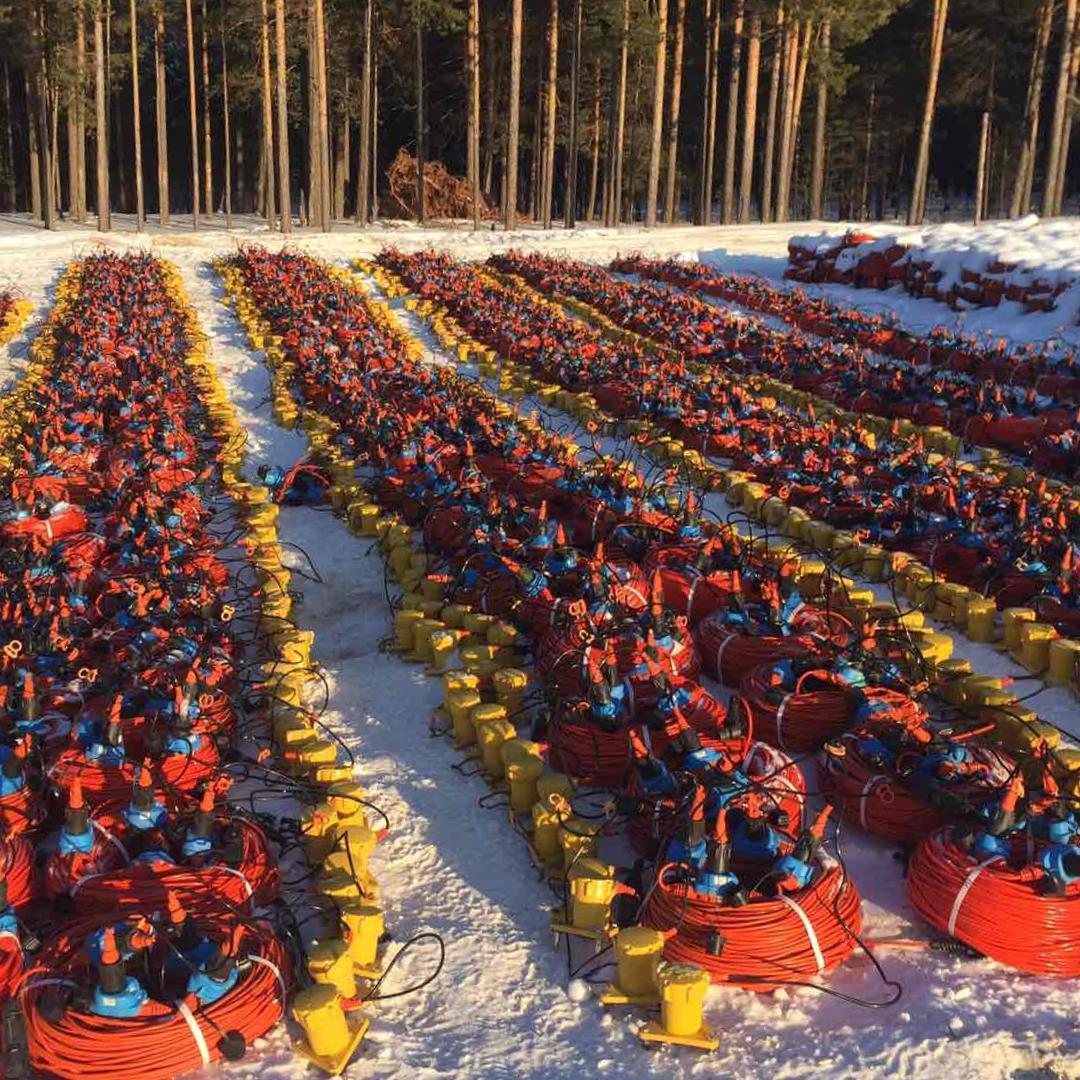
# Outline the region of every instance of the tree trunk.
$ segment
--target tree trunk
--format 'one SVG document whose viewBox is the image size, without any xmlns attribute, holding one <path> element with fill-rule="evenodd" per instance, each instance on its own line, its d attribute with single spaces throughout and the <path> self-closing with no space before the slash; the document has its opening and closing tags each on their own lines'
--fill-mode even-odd
<svg viewBox="0 0 1080 1080">
<path fill-rule="evenodd" d="M 706 74 L 709 85 L 709 105 L 706 126 L 706 153 L 703 207 L 703 225 L 711 224 L 714 198 L 714 173 L 716 153 L 717 124 L 719 109 L 719 93 L 721 17 L 720 0 L 713 0 L 712 22 L 710 29 L 710 69 Z"/>
<path fill-rule="evenodd" d="M 55 229 L 56 193 L 53 164 L 54 160 L 50 131 L 50 82 L 48 73 L 45 13 L 42 4 L 38 3 L 35 8 L 36 34 L 39 57 L 36 78 L 36 105 L 42 173 L 42 218 L 45 229 Z"/>
<path fill-rule="evenodd" d="M 31 216 L 36 220 L 42 220 L 41 164 L 39 142 L 39 127 L 34 114 L 35 106 L 29 76 L 24 67 L 24 100 L 26 115 L 27 148 L 29 161 L 28 170 L 29 179 Z"/>
<path fill-rule="evenodd" d="M 78 0 L 76 11 L 76 140 L 78 161 L 77 174 L 76 220 L 84 224 L 88 219 L 86 163 L 86 53 L 85 0 Z"/>
<path fill-rule="evenodd" d="M 724 182 L 722 212 L 722 223 L 729 224 L 734 220 L 735 208 L 735 173 L 738 112 L 741 77 L 742 45 L 744 26 L 744 0 L 735 0 L 735 13 L 731 54 L 731 68 L 729 73 L 724 171 Z"/>
<path fill-rule="evenodd" d="M 481 114 L 480 79 L 480 15 L 479 0 L 469 0 L 468 51 L 469 56 L 468 73 L 469 110 L 468 125 L 469 131 L 468 150 L 469 182 L 474 231 L 480 229 L 482 220 L 480 196 L 480 136 Z"/>
<path fill-rule="evenodd" d="M 685 31 L 686 0 L 677 0 L 675 40 L 673 58 L 672 87 L 669 121 L 667 166 L 664 215 L 665 223 L 673 224 L 675 215 L 681 92 Z"/>
<path fill-rule="evenodd" d="M 787 222 L 789 210 L 785 188 L 785 178 L 788 172 L 788 165 L 792 151 L 791 138 L 793 123 L 798 48 L 802 24 L 797 20 L 792 20 L 785 26 L 784 35 L 785 46 L 784 53 L 783 88 L 779 120 L 779 149 L 776 173 L 775 220 L 779 222 Z"/>
<path fill-rule="evenodd" d="M 752 3 L 749 18 L 746 85 L 744 101 L 743 132 L 739 211 L 738 220 L 745 224 L 751 220 L 753 188 L 753 176 L 761 45 L 761 13 L 756 3 Z"/>
<path fill-rule="evenodd" d="M 720 0 L 705 0 L 703 11 L 705 48 L 703 65 L 702 94 L 702 134 L 699 162 L 697 200 L 694 208 L 695 224 L 704 225 L 708 220 L 706 208 L 708 202 L 707 193 L 707 164 L 711 157 L 709 148 L 710 132 L 709 118 L 712 102 L 712 82 L 710 76 L 712 69 L 712 28 L 714 16 L 714 3 L 718 4 Z"/>
<path fill-rule="evenodd" d="M 922 223 L 924 217 L 927 190 L 930 144 L 947 17 L 949 0 L 934 0 L 934 14 L 931 41 L 930 67 L 922 121 L 908 223 L 913 225 Z M 1072 7 L 1075 16 L 1076 0 L 1066 0 Z"/>
<path fill-rule="evenodd" d="M 345 206 L 350 156 L 349 139 L 350 122 L 349 105 L 350 80 L 346 75 L 345 84 L 345 99 L 340 126 L 334 149 L 334 200 L 333 204 L 335 221 L 345 219 Z"/>
<path fill-rule="evenodd" d="M 777 147 L 776 135 L 782 78 L 783 59 L 786 43 L 784 5 L 782 1 L 778 7 L 774 49 L 771 66 L 770 89 L 766 122 L 766 137 L 763 160 L 763 175 L 761 205 L 761 220 L 766 223 L 773 219 L 773 185 Z"/>
<path fill-rule="evenodd" d="M 579 162 L 579 120 L 583 18 L 583 0 L 574 0 L 573 6 L 572 27 L 571 87 L 570 102 L 569 142 L 566 173 L 564 217 L 564 226 L 571 230 L 576 224 Z"/>
<path fill-rule="evenodd" d="M 70 220 L 78 221 L 77 209 L 78 169 L 76 102 L 75 92 L 74 88 L 69 88 L 66 96 L 67 102 L 65 112 L 65 132 L 67 148 L 68 196 L 68 211 Z"/>
<path fill-rule="evenodd" d="M 1071 60 L 1071 44 L 1077 13 L 1077 0 L 1064 0 L 1061 40 L 1061 51 L 1053 117 L 1051 121 L 1050 136 L 1045 174 L 1042 213 L 1044 217 L 1052 217 L 1058 200 L 1056 190 L 1066 113 L 1068 109 L 1068 94 Z"/>
<path fill-rule="evenodd" d="M 415 41 L 417 73 L 416 104 L 417 191 L 419 223 L 424 224 L 427 214 L 425 166 L 424 69 L 424 49 L 422 20 L 419 0 L 414 0 Z"/>
<path fill-rule="evenodd" d="M 280 206 L 281 230 L 283 234 L 290 234 L 292 221 L 290 167 L 289 161 L 286 62 L 286 23 L 285 0 L 275 0 L 275 27 L 276 49 L 278 183 L 278 190 Z"/>
<path fill-rule="evenodd" d="M 607 226 L 611 224 L 614 214 L 612 207 L 615 162 L 614 155 L 616 128 L 617 95 L 613 68 L 609 81 L 609 90 L 607 108 L 607 134 L 605 142 L 605 163 L 603 175 L 602 201 L 601 214 L 603 224 Z"/>
<path fill-rule="evenodd" d="M 94 40 L 95 60 L 96 161 L 97 182 L 96 193 L 98 230 L 104 232 L 111 230 L 111 215 L 109 185 L 105 55 L 104 29 L 105 17 L 101 0 L 95 0 Z"/>
<path fill-rule="evenodd" d="M 494 170 L 498 140 L 496 136 L 497 130 L 497 108 L 502 96 L 504 57 L 501 47 L 489 46 L 486 52 L 488 58 L 484 80 L 486 97 L 484 103 L 484 160 L 482 186 L 483 191 L 490 199 L 494 186 Z M 505 187 L 505 160 L 503 164 L 501 185 Z"/>
<path fill-rule="evenodd" d="M 873 139 L 874 114 L 876 101 L 876 85 L 871 83 L 866 130 L 866 142 L 864 156 L 860 196 L 860 203 L 859 220 L 864 221 L 868 219 L 869 205 L 869 184 Z"/>
<path fill-rule="evenodd" d="M 84 10 L 81 0 L 76 7 L 76 52 L 77 56 L 75 81 L 68 91 L 66 124 L 69 190 L 69 217 L 74 221 L 85 222 L 85 165 L 83 143 L 85 139 L 85 127 L 83 116 L 85 49 Z"/>
<path fill-rule="evenodd" d="M 4 102 L 6 163 L 8 167 L 7 172 L 7 200 L 6 207 L 14 213 L 17 209 L 16 167 L 10 84 L 10 73 L 8 61 L 4 56 L 0 70 L 0 78 L 2 78 L 2 93 Z"/>
<path fill-rule="evenodd" d="M 314 25 L 315 63 L 318 82 L 316 92 L 317 130 L 317 149 L 319 160 L 319 205 L 319 224 L 322 231 L 327 233 L 332 227 L 332 211 L 330 159 L 329 95 L 326 50 L 326 26 L 324 0 L 314 0 L 315 21 Z"/>
<path fill-rule="evenodd" d="M 359 133 L 359 156 L 357 176 L 356 223 L 366 226 L 370 221 L 371 172 L 372 90 L 373 78 L 372 63 L 373 43 L 372 38 L 373 0 L 368 0 L 365 4 L 363 31 L 363 64 L 361 90 Z"/>
<path fill-rule="evenodd" d="M 1077 99 L 1078 78 L 1080 80 L 1080 19 L 1074 26 L 1071 49 L 1069 83 L 1067 98 L 1067 107 L 1065 112 L 1055 189 L 1054 216 L 1060 216 L 1063 211 L 1066 175 L 1073 124 L 1073 106 Z"/>
<path fill-rule="evenodd" d="M 1052 29 L 1054 0 L 1043 0 L 1039 10 L 1035 42 L 1032 56 L 1024 118 L 1024 138 L 1021 146 L 1009 214 L 1012 219 L 1026 212 L 1031 203 L 1035 159 L 1039 132 L 1043 85 L 1048 47 Z"/>
<path fill-rule="evenodd" d="M 161 0 L 157 0 L 155 7 L 155 32 L 154 37 L 155 83 L 156 150 L 158 182 L 159 221 L 162 226 L 168 226 L 170 218 L 169 171 L 167 122 L 166 79 L 164 56 L 165 25 L 163 8 Z"/>
<path fill-rule="evenodd" d="M 321 188 L 320 174 L 321 160 L 318 144 L 318 110 L 317 99 L 319 82 L 316 37 L 316 17 L 313 0 L 309 0 L 305 7 L 304 23 L 306 36 L 304 60 L 305 64 L 303 86 L 306 91 L 306 112 L 304 129 L 307 141 L 306 167 L 307 171 L 305 206 L 306 220 L 304 224 L 317 222 L 320 214 L 319 203 Z"/>
<path fill-rule="evenodd" d="M 824 181 L 825 173 L 825 140 L 827 117 L 829 63 L 831 50 L 831 22 L 827 19 L 823 22 L 819 56 L 819 69 L 817 75 L 817 103 L 814 139 L 810 207 L 810 217 L 815 220 L 821 220 L 823 212 Z"/>
<path fill-rule="evenodd" d="M 559 0 L 550 0 L 549 19 L 547 30 L 548 50 L 548 66 L 546 82 L 544 153 L 542 168 L 541 214 L 544 228 L 549 230 L 552 224 L 553 208 L 554 169 L 557 111 L 557 82 L 559 35 Z"/>
<path fill-rule="evenodd" d="M 47 75 L 48 93 L 50 144 L 54 198 L 53 209 L 54 219 L 59 218 L 62 201 L 62 191 L 60 161 L 59 128 L 59 90 L 54 84 L 52 78 Z"/>
<path fill-rule="evenodd" d="M 812 40 L 812 25 L 810 19 L 803 20 L 801 35 L 798 46 L 798 58 L 791 121 L 790 145 L 786 169 L 783 176 L 785 217 L 784 221 L 789 220 L 795 168 L 798 158 L 798 147 L 803 101 Z"/>
<path fill-rule="evenodd" d="M 594 220 L 595 214 L 599 172 L 601 141 L 600 131 L 601 125 L 601 78 L 600 67 L 597 63 L 594 69 L 593 123 L 593 147 L 589 196 L 586 211 L 585 220 L 590 223 Z"/>
<path fill-rule="evenodd" d="M 207 6 L 207 0 L 201 0 L 201 47 L 202 111 L 204 176 L 204 202 L 206 216 L 212 219 L 214 210 L 212 166 L 213 150 L 211 124 L 211 95 Z"/>
<path fill-rule="evenodd" d="M 987 153 L 988 149 L 990 130 L 990 112 L 987 108 L 982 114 L 977 166 L 974 218 L 974 224 L 978 225 L 982 222 L 984 214 L 985 200 Z"/>
<path fill-rule="evenodd" d="M 623 0 L 623 5 L 620 46 L 619 85 L 618 89 L 615 138 L 613 156 L 612 225 L 617 226 L 620 222 L 622 210 L 623 174 L 626 116 L 626 102 L 629 48 L 630 0 Z"/>
<path fill-rule="evenodd" d="M 635 222 L 635 201 L 637 190 L 637 177 L 638 155 L 635 146 L 636 125 L 630 122 L 626 146 L 626 158 L 630 167 L 629 183 L 625 185 L 623 207 L 623 216 L 628 223 Z M 630 109 L 631 118 L 639 116 L 639 106 L 642 87 L 642 68 L 644 61 L 642 55 L 636 57 L 634 77 L 632 83 L 634 89 L 632 105 Z"/>
<path fill-rule="evenodd" d="M 522 33 L 522 12 L 523 0 L 512 0 L 510 92 L 506 160 L 504 227 L 507 231 L 517 228 L 519 141 Z"/>
<path fill-rule="evenodd" d="M 371 221 L 377 221 L 379 214 L 378 180 L 379 176 L 378 162 L 379 136 L 378 120 L 379 116 L 379 55 L 376 47 L 372 54 L 372 70 L 371 91 L 372 97 L 371 120 Z M 380 11 L 375 31 L 375 42 L 382 40 L 382 16 Z"/>
<path fill-rule="evenodd" d="M 263 176 L 263 195 L 260 207 L 270 229 L 274 229 L 276 217 L 276 206 L 274 172 L 273 99 L 271 77 L 270 21 L 268 0 L 261 0 L 261 96 L 262 156 L 265 172 Z"/>
<path fill-rule="evenodd" d="M 138 36 L 136 0 L 130 0 L 130 15 L 131 25 L 130 32 L 133 100 L 134 159 L 136 194 L 136 230 L 141 232 L 145 218 L 145 208 L 142 163 L 141 100 L 140 95 L 138 53 Z"/>
<path fill-rule="evenodd" d="M 543 56 L 541 52 L 538 57 L 536 88 L 536 99 L 533 123 L 532 153 L 530 163 L 529 193 L 527 211 L 530 219 L 534 221 L 539 218 L 542 208 L 542 198 L 540 194 L 543 182 L 542 170 L 543 152 L 543 117 L 544 101 Z"/>
<path fill-rule="evenodd" d="M 188 71 L 190 142 L 191 150 L 192 202 L 192 227 L 195 232 L 199 227 L 200 205 L 200 172 L 198 134 L 198 116 L 196 96 L 196 78 L 192 5 L 192 0 L 185 0 Z"/>
<path fill-rule="evenodd" d="M 230 105 L 228 75 L 226 21 L 226 0 L 222 0 L 221 23 L 222 74 L 224 154 L 224 189 L 223 193 L 226 229 L 232 229 L 232 167 L 231 160 L 232 150 Z"/>
<path fill-rule="evenodd" d="M 645 228 L 654 228 L 656 224 L 661 161 L 666 70 L 667 36 L 667 0 L 658 0 L 658 24 L 654 66 L 652 123 L 647 191 Z"/>
</svg>

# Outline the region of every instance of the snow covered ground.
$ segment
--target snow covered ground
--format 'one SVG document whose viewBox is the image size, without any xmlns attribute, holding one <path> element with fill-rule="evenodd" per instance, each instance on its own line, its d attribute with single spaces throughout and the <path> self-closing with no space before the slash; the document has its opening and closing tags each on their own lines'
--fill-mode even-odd
<svg viewBox="0 0 1080 1080">
<path fill-rule="evenodd" d="M 1035 214 L 1015 221 L 989 222 L 977 227 L 955 223 L 912 228 L 878 223 L 854 226 L 859 232 L 879 239 L 841 252 L 836 263 L 838 270 L 849 270 L 870 251 L 884 251 L 896 243 L 909 248 L 903 261 L 929 262 L 944 275 L 938 286 L 944 292 L 962 281 L 965 272 L 1024 286 L 1040 281 L 1048 287 L 1063 287 L 1053 311 L 1025 314 L 1021 303 L 1003 300 L 999 308 L 984 307 L 955 312 L 937 302 L 909 296 L 899 284 L 885 291 L 859 290 L 841 285 L 801 285 L 812 295 L 820 289 L 833 298 L 869 310 L 895 312 L 907 327 L 923 332 L 936 325 L 1020 344 L 1062 341 L 1080 346 L 1080 219 L 1073 218 L 1042 221 Z M 827 249 L 835 244 L 835 230 L 830 229 L 792 238 L 808 249 Z M 780 278 L 784 268 L 771 264 L 758 267 L 767 276 Z M 704 261 L 725 262 L 722 256 Z M 1004 264 L 1001 271 L 994 264 Z"/>
<path fill-rule="evenodd" d="M 289 508 L 281 513 L 281 538 L 308 553 L 323 583 L 303 582 L 302 623 L 316 632 L 316 652 L 326 669 L 331 693 L 326 719 L 344 732 L 357 755 L 357 777 L 391 818 L 391 832 L 372 859 L 389 925 L 399 943 L 422 930 L 436 930 L 447 942 L 446 968 L 431 988 L 372 1009 L 372 1030 L 348 1076 L 400 1080 L 617 1076 L 627 1080 L 697 1077 L 862 1080 L 950 1076 L 950 1080 L 1042 1080 L 1080 1076 L 1080 985 L 1025 979 L 991 963 L 900 952 L 881 954 L 887 970 L 905 988 L 902 1000 L 890 1010 L 862 1009 L 808 990 L 783 991 L 770 997 L 714 989 L 707 1004 L 707 1018 L 723 1040 L 717 1055 L 645 1050 L 633 1035 L 627 1010 L 604 1011 L 594 1000 L 568 992 L 566 958 L 551 951 L 547 909 L 553 898 L 531 869 L 523 846 L 501 812 L 477 805 L 487 787 L 452 771 L 457 758 L 445 741 L 429 738 L 427 718 L 441 687 L 377 648 L 390 629 L 381 560 L 329 513 Z M 96 241 L 118 246 L 146 243 L 177 263 L 211 342 L 213 356 L 249 434 L 250 468 L 266 463 L 289 466 L 305 451 L 302 438 L 274 426 L 268 401 L 269 379 L 259 356 L 250 352 L 208 263 L 213 254 L 242 242 L 282 240 L 257 230 L 111 234 L 72 229 L 49 235 L 0 219 L 0 277 L 43 308 L 64 263 Z M 300 232 L 292 242 L 341 263 L 391 241 L 412 247 L 445 246 L 481 258 L 496 247 L 535 244 L 597 260 L 635 249 L 710 258 L 740 272 L 768 272 L 783 262 L 788 234 L 806 225 L 742 229 L 598 230 L 472 234 L 466 230 L 390 228 L 364 233 L 343 227 L 328 237 Z M 850 831 L 844 838 L 844 858 L 864 897 L 864 930 L 869 938 L 924 935 L 911 921 L 902 865 L 888 846 Z M 308 1072 L 278 1031 L 260 1057 L 229 1067 L 230 1074 L 292 1080 Z M 855 957 L 827 985 L 842 992 L 876 1001 L 885 993 L 866 958 Z M 1046 689 L 1031 701 L 1040 713 L 1080 735 L 1080 709 L 1066 691 Z M 957 652 L 985 674 L 1020 672 L 994 649 L 957 639 Z M 384 989 L 389 992 L 423 977 L 434 961 L 433 950 L 416 949 Z M 418 320 L 394 304 L 408 331 L 422 334 L 433 361 L 445 359 Z M 0 375 L 17 372 L 25 336 L 0 355 Z M 948 314 L 940 305 L 907 299 L 933 319 Z M 854 293 L 853 302 L 892 303 L 892 295 Z"/>
</svg>

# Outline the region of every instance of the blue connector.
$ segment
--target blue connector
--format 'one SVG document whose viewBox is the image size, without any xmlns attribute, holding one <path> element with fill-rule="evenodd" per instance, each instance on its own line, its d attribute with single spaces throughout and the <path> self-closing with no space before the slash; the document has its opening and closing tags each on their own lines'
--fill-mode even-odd
<svg viewBox="0 0 1080 1080">
<path fill-rule="evenodd" d="M 89 827 L 82 833 L 70 834 L 65 827 L 61 831 L 59 842 L 59 851 L 61 855 L 80 854 L 89 854 L 92 850 L 94 841 L 93 828 Z"/>
<path fill-rule="evenodd" d="M 747 819 L 744 817 L 739 819 L 731 833 L 731 849 L 734 856 L 740 860 L 762 862 L 773 860 L 780 851 L 781 837 L 771 826 L 763 822 L 759 837 L 752 835 L 748 829 Z"/>
<path fill-rule="evenodd" d="M 813 874 L 813 867 L 809 864 L 791 854 L 785 854 L 775 861 L 773 868 L 773 876 L 780 882 L 794 881 L 798 889 L 805 888 L 809 883 Z"/>
<path fill-rule="evenodd" d="M 211 851 L 213 847 L 212 838 L 194 835 L 190 835 L 185 838 L 182 847 L 182 854 L 185 859 L 193 858 L 207 854 Z"/>
<path fill-rule="evenodd" d="M 1080 847 L 1064 844 L 1055 844 L 1044 849 L 1039 856 L 1039 863 L 1044 872 L 1061 888 L 1080 880 Z"/>
<path fill-rule="evenodd" d="M 90 1008 L 93 1013 L 99 1016 L 122 1019 L 131 1019 L 139 1016 L 148 999 L 148 994 L 135 977 L 128 976 L 125 980 L 124 988 L 117 993 L 105 993 L 100 986 L 95 988 Z"/>
<path fill-rule="evenodd" d="M 236 966 L 232 965 L 224 979 L 219 980 L 209 975 L 204 968 L 200 968 L 191 973 L 187 985 L 187 993 L 195 997 L 203 1007 L 214 1004 L 232 989 L 237 983 L 239 976 L 239 972 Z"/>
<path fill-rule="evenodd" d="M 695 890 L 699 893 L 716 897 L 723 897 L 731 895 L 740 889 L 740 883 L 738 877 L 731 872 L 717 873 L 703 870 L 697 877 L 695 883 Z"/>
<path fill-rule="evenodd" d="M 707 842 L 703 839 L 692 845 L 678 838 L 673 838 L 668 845 L 666 856 L 667 862 L 678 863 L 686 863 L 696 867 L 702 865 L 707 854 Z"/>
<path fill-rule="evenodd" d="M 987 858 L 996 857 L 1007 858 L 1010 852 L 1010 846 L 1008 835 L 995 835 L 986 831 L 981 831 L 976 834 L 971 850 L 972 855 L 980 861 Z"/>
<path fill-rule="evenodd" d="M 145 832 L 162 826 L 167 822 L 168 812 L 165 806 L 156 802 L 152 806 L 145 808 L 140 808 L 130 803 L 122 812 L 123 819 L 131 828 Z"/>
</svg>

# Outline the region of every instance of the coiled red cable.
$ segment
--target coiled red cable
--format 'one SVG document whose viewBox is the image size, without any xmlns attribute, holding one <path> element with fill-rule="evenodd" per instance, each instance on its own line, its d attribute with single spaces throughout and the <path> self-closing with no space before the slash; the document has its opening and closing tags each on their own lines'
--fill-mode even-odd
<svg viewBox="0 0 1080 1080">
<path fill-rule="evenodd" d="M 852 954 L 861 926 L 860 896 L 850 878 L 835 864 L 821 870 L 806 888 L 782 898 L 753 895 L 743 907 L 725 905 L 674 879 L 675 866 L 662 867 L 645 908 L 642 923 L 662 931 L 675 930 L 663 949 L 668 961 L 693 963 L 707 970 L 713 983 L 728 983 L 764 993 L 788 982 L 809 980 L 834 969 Z"/>
<path fill-rule="evenodd" d="M 909 894 L 915 910 L 933 926 L 1003 964 L 1026 973 L 1061 978 L 1080 976 L 1080 881 L 1069 884 L 1061 895 L 1046 892 L 1042 873 L 1027 865 L 1017 869 L 1006 860 L 978 860 L 956 845 L 951 828 L 936 829 L 922 841 L 909 862 Z"/>
<path fill-rule="evenodd" d="M 808 691 L 799 689 L 799 684 L 792 692 L 776 691 L 770 683 L 771 665 L 763 665 L 750 671 L 742 680 L 741 693 L 753 712 L 755 731 L 765 741 L 782 749 L 803 753 L 813 750 L 832 737 L 843 732 L 851 721 L 852 711 L 849 696 L 839 687 Z"/>
<path fill-rule="evenodd" d="M 101 874 L 83 877 L 71 888 L 78 911 L 89 913 L 100 910 L 127 911 L 160 909 L 170 893 L 175 894 L 187 910 L 198 913 L 226 901 L 235 908 L 248 911 L 270 902 L 277 890 L 280 878 L 277 864 L 268 838 L 261 828 L 252 822 L 239 818 L 233 820 L 242 828 L 243 860 L 237 867 L 231 867 L 217 861 L 200 868 L 160 861 L 135 861 L 125 867 Z"/>
<path fill-rule="evenodd" d="M 117 1019 L 84 1012 L 74 1003 L 57 1019 L 43 1015 L 42 1000 L 56 980 L 80 982 L 92 977 L 82 948 L 89 935 L 103 924 L 101 916 L 74 923 L 51 940 L 23 980 L 22 997 L 32 1065 L 50 1076 L 79 1080 L 91 1075 L 106 1080 L 166 1080 L 223 1059 L 222 1036 L 237 1031 L 248 1044 L 267 1033 L 283 1016 L 290 980 L 285 951 L 268 924 L 243 923 L 240 944 L 241 956 L 251 958 L 241 966 L 239 982 L 216 1002 L 204 1006 L 190 1005 L 190 1022 L 174 1005 L 154 1001 L 144 1015 L 130 1019 Z M 224 936 L 230 928 L 231 915 L 210 922 L 211 932 Z"/>
<path fill-rule="evenodd" d="M 27 837 L 19 835 L 0 840 L 0 877 L 7 882 L 7 899 L 10 906 L 18 908 L 32 900 L 38 893 L 35 869 L 34 846 Z"/>
<path fill-rule="evenodd" d="M 808 643 L 800 638 L 772 636 L 756 636 L 734 630 L 721 621 L 721 613 L 717 612 L 703 618 L 695 633 L 703 671 L 714 678 L 719 678 L 727 687 L 738 688 L 745 675 L 755 668 L 785 658 L 801 658 L 810 654 Z"/>
<path fill-rule="evenodd" d="M 841 758 L 824 750 L 816 760 L 818 784 L 829 800 L 836 805 L 846 820 L 873 834 L 897 844 L 913 844 L 948 821 L 947 815 L 930 805 L 911 791 L 891 768 L 879 769 L 856 751 L 853 741 L 844 740 L 845 753 Z"/>
</svg>

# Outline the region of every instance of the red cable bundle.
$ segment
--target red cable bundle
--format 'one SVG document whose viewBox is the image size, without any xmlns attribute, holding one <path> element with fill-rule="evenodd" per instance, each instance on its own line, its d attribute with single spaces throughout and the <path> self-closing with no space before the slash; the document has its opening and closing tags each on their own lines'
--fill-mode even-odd
<svg viewBox="0 0 1080 1080">
<path fill-rule="evenodd" d="M 0 797 L 0 825 L 8 836 L 17 836 L 25 832 L 40 822 L 44 816 L 44 810 L 40 798 L 25 784 L 22 788 L 8 795 Z"/>
<path fill-rule="evenodd" d="M 96 876 L 88 875 L 76 882 L 71 891 L 78 909 L 83 912 L 102 910 L 123 911 L 162 909 L 170 893 L 175 894 L 187 910 L 197 913 L 224 900 L 241 911 L 258 908 L 272 899 L 278 888 L 279 872 L 268 838 L 258 826 L 239 817 L 233 822 L 242 828 L 243 860 L 236 869 L 216 862 L 201 868 L 161 861 L 136 861 L 122 869 Z"/>
<path fill-rule="evenodd" d="M 913 907 L 931 925 L 1005 965 L 1030 974 L 1063 978 L 1080 976 L 1080 882 L 1071 883 L 1060 896 L 1044 891 L 1044 874 L 1029 865 L 1017 870 L 1007 860 L 977 860 L 956 845 L 950 829 L 940 829 L 927 836 L 916 850 L 909 864 L 909 891 Z"/>
<path fill-rule="evenodd" d="M 754 668 L 785 658 L 803 658 L 811 653 L 805 641 L 799 638 L 768 636 L 756 636 L 734 630 L 721 621 L 717 612 L 702 620 L 697 629 L 696 635 L 702 670 L 713 678 L 718 678 L 728 687 L 737 688 L 746 674 Z"/>
<path fill-rule="evenodd" d="M 19 981 L 23 973 L 23 953 L 17 934 L 6 932 L 0 932 L 0 1006 L 13 998 L 17 989 Z"/>
<path fill-rule="evenodd" d="M 681 883 L 667 880 L 674 866 L 662 867 L 645 909 L 642 923 L 661 931 L 676 930 L 664 947 L 665 960 L 696 964 L 707 970 L 713 983 L 728 983 L 759 992 L 771 991 L 786 982 L 810 980 L 836 968 L 853 952 L 861 925 L 860 897 L 854 885 L 838 866 L 830 865 L 820 871 L 808 887 L 783 897 L 769 898 L 755 894 L 743 907 L 725 905 Z"/>
<path fill-rule="evenodd" d="M 84 1080 L 88 1075 L 103 1080 L 167 1080 L 224 1059 L 221 1045 L 224 1034 L 239 1032 L 247 1045 L 271 1030 L 283 1017 L 290 979 L 285 951 L 269 926 L 244 922 L 239 945 L 241 956 L 251 958 L 248 964 L 242 963 L 239 982 L 214 1004 L 189 1006 L 190 1021 L 177 1007 L 152 1001 L 144 1016 L 118 1020 L 82 1011 L 73 1003 L 57 1021 L 42 1015 L 41 1002 L 57 979 L 83 982 L 91 977 L 83 947 L 90 935 L 102 925 L 102 918 L 78 922 L 59 934 L 42 952 L 35 967 L 28 974 L 21 992 L 32 1065 L 43 1073 L 66 1080 Z M 227 938 L 232 916 L 224 915 L 217 918 L 216 936 Z"/>
<path fill-rule="evenodd" d="M 32 900 L 37 892 L 35 876 L 34 857 L 34 845 L 25 836 L 13 836 L 0 841 L 0 876 L 7 884 L 7 903 L 14 908 L 18 908 Z"/>
<path fill-rule="evenodd" d="M 762 665 L 749 672 L 742 680 L 741 693 L 753 712 L 754 730 L 766 743 L 797 753 L 811 752 L 829 739 L 843 732 L 853 717 L 848 695 L 839 687 L 810 691 L 800 691 L 801 678 L 792 692 L 774 690 L 770 681 L 772 665 Z"/>
<path fill-rule="evenodd" d="M 855 740 L 844 740 L 842 744 L 847 752 L 841 756 L 825 751 L 817 758 L 817 776 L 819 785 L 831 802 L 837 805 L 846 820 L 873 834 L 899 844 L 913 844 L 948 821 L 948 817 L 913 793 L 891 769 L 880 770 L 861 756 L 855 748 Z"/>
<path fill-rule="evenodd" d="M 548 737 L 550 763 L 555 769 L 581 779 L 588 785 L 622 788 L 632 767 L 632 757 L 629 737 L 626 730 L 607 732 L 588 720 L 578 723 L 566 717 L 551 720 Z"/>
</svg>

